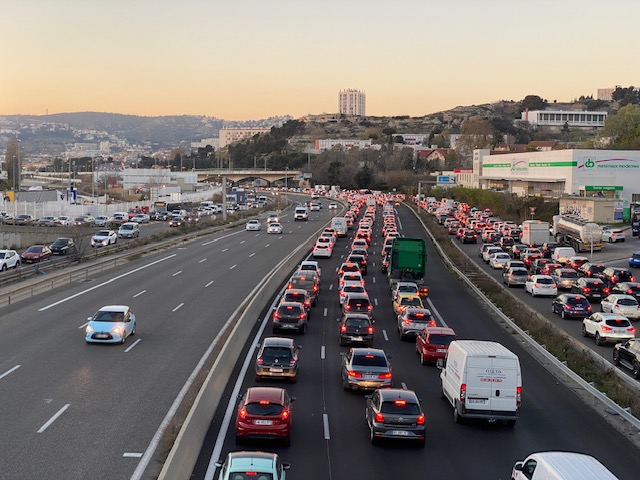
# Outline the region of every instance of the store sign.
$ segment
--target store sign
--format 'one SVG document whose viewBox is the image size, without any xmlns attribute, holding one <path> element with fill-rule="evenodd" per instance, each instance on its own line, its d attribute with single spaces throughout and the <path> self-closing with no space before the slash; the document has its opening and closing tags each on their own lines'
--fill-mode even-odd
<svg viewBox="0 0 640 480">
<path fill-rule="evenodd" d="M 594 159 L 586 156 L 578 166 L 578 168 L 584 171 L 603 170 L 615 170 L 613 169 L 623 170 L 640 169 L 640 160 L 636 159 L 615 158 L 601 159 Z"/>
<path fill-rule="evenodd" d="M 456 183 L 456 179 L 455 176 L 452 176 L 440 175 L 438 176 L 437 177 L 437 184 L 440 185 L 452 185 Z"/>
<path fill-rule="evenodd" d="M 585 186 L 585 191 L 621 191 L 623 190 L 623 186 Z"/>
<path fill-rule="evenodd" d="M 473 170 L 471 169 L 454 169 L 454 173 L 459 173 L 468 174 L 473 173 Z"/>
<path fill-rule="evenodd" d="M 511 173 L 516 174 L 528 174 L 529 166 L 528 161 L 526 160 L 513 160 L 511 166 Z"/>
</svg>

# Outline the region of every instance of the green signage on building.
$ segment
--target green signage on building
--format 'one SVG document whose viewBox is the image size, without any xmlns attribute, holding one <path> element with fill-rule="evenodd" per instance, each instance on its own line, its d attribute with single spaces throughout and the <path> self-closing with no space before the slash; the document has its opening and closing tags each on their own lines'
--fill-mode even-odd
<svg viewBox="0 0 640 480">
<path fill-rule="evenodd" d="M 621 191 L 623 190 L 623 186 L 585 186 L 585 191 Z"/>
</svg>

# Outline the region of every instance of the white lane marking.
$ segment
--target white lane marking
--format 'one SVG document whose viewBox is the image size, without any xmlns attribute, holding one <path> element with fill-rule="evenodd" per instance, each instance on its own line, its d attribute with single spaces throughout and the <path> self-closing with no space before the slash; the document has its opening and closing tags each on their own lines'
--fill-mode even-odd
<svg viewBox="0 0 640 480">
<path fill-rule="evenodd" d="M 236 268 L 237 264 L 232 265 L 229 269 L 231 270 L 235 268 Z"/>
<path fill-rule="evenodd" d="M 182 273 L 182 270 L 181 270 L 177 272 L 172 275 L 174 277 Z"/>
<path fill-rule="evenodd" d="M 82 329 L 88 325 L 89 323 L 88 321 L 86 322 L 80 326 L 79 325 L 78 329 Z"/>
<path fill-rule="evenodd" d="M 176 256 L 176 254 L 172 254 L 162 259 L 158 260 L 125 273 L 108 280 L 100 284 L 96 285 L 77 293 L 46 306 L 39 309 L 40 312 L 66 302 L 72 299 L 97 289 L 114 282 L 120 279 L 142 270 L 154 265 L 172 258 Z"/>
<path fill-rule="evenodd" d="M 252 252 L 249 256 L 249 258 L 253 257 L 255 255 L 255 251 L 253 254 Z"/>
<path fill-rule="evenodd" d="M 266 248 L 270 246 L 270 244 L 266 244 L 265 247 Z"/>
<path fill-rule="evenodd" d="M 405 382 L 401 382 L 402 389 L 404 390 L 408 390 L 407 386 Z"/>
<path fill-rule="evenodd" d="M 1 379 L 8 375 L 16 370 L 21 367 L 21 365 L 17 365 L 15 366 L 1 375 L 0 374 L 0 379 Z"/>
<path fill-rule="evenodd" d="M 386 340 L 384 341 L 388 341 L 389 340 L 386 330 L 383 329 L 382 331 L 384 339 Z"/>
<path fill-rule="evenodd" d="M 375 306 L 378 306 L 378 302 L 377 298 L 374 298 L 374 302 Z"/>
<path fill-rule="evenodd" d="M 448 327 L 447 323 L 444 320 L 436 308 L 431 300 L 431 298 L 427 297 L 427 301 L 429 306 L 430 306 L 431 310 L 436 316 L 440 321 L 443 327 Z"/>
<path fill-rule="evenodd" d="M 375 261 L 372 265 L 373 268 L 375 268 L 376 264 L 375 266 Z"/>
<path fill-rule="evenodd" d="M 300 225 L 296 228 L 300 229 L 302 227 Z"/>
<path fill-rule="evenodd" d="M 64 406 L 52 417 L 36 432 L 38 433 L 42 433 L 59 417 L 69 408 L 70 404 L 67 404 Z"/>
<path fill-rule="evenodd" d="M 186 250 L 186 247 L 177 247 L 177 250 Z"/>
<path fill-rule="evenodd" d="M 260 233 L 258 233 L 255 235 L 256 237 L 260 235 Z"/>
<path fill-rule="evenodd" d="M 183 305 L 184 307 L 184 303 L 181 303 L 173 309 L 172 312 L 174 312 L 181 308 Z"/>
<path fill-rule="evenodd" d="M 376 283 L 376 277 L 373 277 L 372 280 L 373 283 Z"/>
<path fill-rule="evenodd" d="M 333 288 L 333 284 L 330 284 L 329 288 L 330 292 Z"/>
<path fill-rule="evenodd" d="M 224 248 L 226 249 L 222 249 L 221 252 L 222 253 L 226 252 L 227 250 L 228 252 L 228 248 Z"/>
<path fill-rule="evenodd" d="M 320 355 L 322 360 L 326 359 L 325 358 L 325 347 L 323 344 L 321 347 L 321 351 Z"/>
<path fill-rule="evenodd" d="M 205 285 L 205 289 L 206 288 L 213 284 L 214 282 L 213 280 L 209 282 Z"/>
<path fill-rule="evenodd" d="M 328 418 L 328 414 L 323 414 L 323 419 L 324 439 L 329 441 L 330 437 L 329 424 Z"/>
<path fill-rule="evenodd" d="M 279 235 L 278 239 L 282 239 L 284 237 L 280 236 Z"/>
<path fill-rule="evenodd" d="M 325 316 L 326 318 L 328 311 L 329 310 L 325 307 L 323 312 L 323 316 Z"/>
<path fill-rule="evenodd" d="M 243 240 L 239 243 L 242 244 L 243 244 L 247 241 L 245 240 Z"/>
<path fill-rule="evenodd" d="M 343 256 L 342 254 L 340 258 L 343 259 L 344 257 L 344 253 Z"/>
<path fill-rule="evenodd" d="M 402 230 L 403 228 L 402 224 L 400 220 L 399 216 L 396 216 L 396 219 L 398 224 L 399 230 Z"/>
<path fill-rule="evenodd" d="M 123 455 L 124 458 L 141 458 L 143 455 L 143 453 L 133 452 L 127 452 L 123 453 Z"/>
<path fill-rule="evenodd" d="M 203 262 L 207 261 L 207 258 L 204 258 L 200 260 L 199 263 L 203 263 Z"/>
<path fill-rule="evenodd" d="M 243 230 L 238 231 L 219 237 L 212 240 L 208 242 L 201 244 L 201 246 L 206 246 L 218 241 L 219 240 L 244 232 L 244 228 Z"/>
<path fill-rule="evenodd" d="M 137 339 L 134 343 L 129 346 L 125 351 L 125 353 L 127 353 L 137 345 L 141 340 L 142 339 Z"/>
<path fill-rule="evenodd" d="M 137 297 L 142 295 L 147 292 L 145 291 L 147 290 L 143 290 L 137 293 L 138 294 L 133 295 L 133 298 L 137 298 Z"/>
</svg>

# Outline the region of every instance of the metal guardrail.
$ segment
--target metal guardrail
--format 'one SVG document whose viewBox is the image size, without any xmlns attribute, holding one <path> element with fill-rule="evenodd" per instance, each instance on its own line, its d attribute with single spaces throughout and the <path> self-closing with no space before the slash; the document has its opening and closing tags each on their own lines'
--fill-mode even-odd
<svg viewBox="0 0 640 480">
<path fill-rule="evenodd" d="M 516 324 L 513 320 L 506 315 L 459 269 L 453 263 L 442 249 L 433 235 L 429 230 L 420 216 L 410 205 L 409 208 L 420 222 L 435 246 L 440 256 L 448 267 L 458 275 L 474 292 L 480 298 L 485 302 L 492 311 L 521 337 L 527 344 L 559 370 L 581 387 L 585 391 L 591 395 L 594 402 L 600 402 L 611 411 L 622 418 L 640 432 L 640 420 L 634 416 L 626 409 L 617 404 L 604 393 L 596 389 L 593 385 L 586 381 L 549 352 Z M 620 375 L 627 383 L 630 378 L 613 368 L 609 369 Z M 591 351 L 597 358 L 611 366 L 605 359 Z M 521 303 L 522 307 L 538 313 L 526 304 Z M 519 301 L 518 297 L 512 294 L 514 300 Z M 486 277 L 496 280 L 482 272 Z M 459 250 L 466 256 L 466 252 Z M 543 367 L 548 368 L 542 362 Z M 639 388 L 635 384 L 634 389 Z"/>
</svg>

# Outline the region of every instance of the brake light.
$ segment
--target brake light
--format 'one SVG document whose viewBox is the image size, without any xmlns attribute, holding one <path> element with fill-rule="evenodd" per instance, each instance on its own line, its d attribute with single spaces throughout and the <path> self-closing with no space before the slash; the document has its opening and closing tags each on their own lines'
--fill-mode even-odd
<svg viewBox="0 0 640 480">
<path fill-rule="evenodd" d="M 367 310 L 371 311 L 372 310 L 372 306 L 370 305 L 368 305 L 367 308 Z"/>
<path fill-rule="evenodd" d="M 616 304 L 615 306 L 614 304 L 614 308 L 617 309 L 619 308 L 619 305 Z"/>
<path fill-rule="evenodd" d="M 610 289 L 606 287 L 603 289 L 603 293 L 609 293 L 610 291 Z"/>
<path fill-rule="evenodd" d="M 571 310 L 572 307 L 571 306 L 567 304 L 566 306 L 565 304 L 565 308 L 568 310 Z"/>
<path fill-rule="evenodd" d="M 429 322 L 429 326 L 436 326 L 436 323 L 434 319 L 431 319 Z"/>
<path fill-rule="evenodd" d="M 521 405 L 521 401 L 522 387 L 520 386 L 519 385 L 516 389 L 516 403 L 518 407 Z"/>
<path fill-rule="evenodd" d="M 362 378 L 362 374 L 358 372 L 354 371 L 348 371 L 348 376 L 358 378 Z"/>
<path fill-rule="evenodd" d="M 425 423 L 425 416 L 422 414 L 420 414 L 417 419 L 417 425 L 424 425 Z"/>
<path fill-rule="evenodd" d="M 280 317 L 279 313 L 278 312 L 274 312 L 274 319 L 279 319 Z"/>
<path fill-rule="evenodd" d="M 411 320 L 407 319 L 404 319 L 402 323 L 406 325 L 410 325 L 412 324 Z"/>
<path fill-rule="evenodd" d="M 318 287 L 314 285 L 313 288 L 313 289 L 315 293 L 318 289 Z"/>
<path fill-rule="evenodd" d="M 612 327 L 604 326 L 602 326 L 602 330 L 606 332 L 612 331 L 613 329 Z"/>
<path fill-rule="evenodd" d="M 258 365 L 263 365 L 264 363 L 264 361 L 262 357 L 258 357 L 257 360 Z"/>
<path fill-rule="evenodd" d="M 283 420 L 288 418 L 289 414 L 289 411 L 287 410 L 283 410 L 281 414 L 281 417 Z"/>
<path fill-rule="evenodd" d="M 301 313 L 299 317 L 300 319 L 304 319 L 305 318 L 305 314 L 303 313 Z"/>
<path fill-rule="evenodd" d="M 383 423 L 384 421 L 384 416 L 380 413 L 376 413 L 375 416 L 375 421 L 379 423 Z"/>
<path fill-rule="evenodd" d="M 340 330 L 342 331 L 340 332 L 346 332 L 347 329 L 345 325 L 343 325 Z"/>
<path fill-rule="evenodd" d="M 626 330 L 632 333 L 635 334 L 636 330 L 634 327 L 631 327 Z"/>
<path fill-rule="evenodd" d="M 369 326 L 368 329 L 368 334 L 373 334 L 373 327 Z"/>
<path fill-rule="evenodd" d="M 245 417 L 246 419 L 246 409 L 242 408 L 239 412 L 240 417 L 244 419 Z"/>
<path fill-rule="evenodd" d="M 466 398 L 466 388 L 467 390 L 466 384 L 461 384 L 460 388 L 459 397 L 460 402 L 464 403 Z"/>
<path fill-rule="evenodd" d="M 346 305 L 345 308 L 345 310 L 350 310 L 351 308 L 351 306 L 350 305 Z"/>
<path fill-rule="evenodd" d="M 585 292 L 589 292 L 590 290 L 590 288 L 588 287 L 584 287 L 583 290 Z"/>
<path fill-rule="evenodd" d="M 378 375 L 378 378 L 381 379 L 391 379 L 392 377 L 392 373 L 390 372 L 386 372 L 388 373 L 382 373 Z"/>
</svg>

